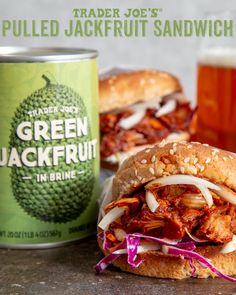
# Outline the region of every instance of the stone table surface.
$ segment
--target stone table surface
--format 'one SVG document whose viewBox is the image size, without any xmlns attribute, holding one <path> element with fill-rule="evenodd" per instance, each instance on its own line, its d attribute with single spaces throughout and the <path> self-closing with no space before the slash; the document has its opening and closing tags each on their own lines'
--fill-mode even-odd
<svg viewBox="0 0 236 295">
<path fill-rule="evenodd" d="M 189 279 L 180 281 L 157 279 L 141 277 L 135 275 L 123 273 L 113 267 L 109 267 L 105 272 L 100 275 L 95 274 L 93 267 L 102 256 L 97 246 L 95 236 L 84 240 L 74 245 L 51 249 L 43 250 L 0 250 L 0 259 L 1 263 L 0 274 L 0 295 L 19 295 L 23 294 L 36 295 L 52 295 L 62 295 L 81 294 L 85 295 L 96 294 L 108 295 L 115 294 L 130 294 L 139 295 L 153 294 L 170 295 L 174 294 L 183 295 L 206 295 L 236 294 L 236 284 L 220 279 Z"/>
</svg>

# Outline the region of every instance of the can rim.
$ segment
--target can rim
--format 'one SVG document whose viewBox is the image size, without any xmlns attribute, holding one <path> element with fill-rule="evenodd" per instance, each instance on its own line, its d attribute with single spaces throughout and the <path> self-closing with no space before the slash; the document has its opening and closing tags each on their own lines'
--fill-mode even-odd
<svg viewBox="0 0 236 295">
<path fill-rule="evenodd" d="M 9 63 L 26 62 L 50 62 L 75 61 L 95 58 L 99 55 L 97 50 L 81 48 L 69 47 L 22 47 L 0 46 L 0 63 L 9 62 Z"/>
<path fill-rule="evenodd" d="M 37 243 L 31 244 L 33 243 L 23 244 L 0 243 L 0 249 L 5 249 L 24 250 L 31 250 L 46 249 L 57 248 L 62 247 L 68 245 L 72 245 L 78 243 L 95 235 L 96 231 L 91 231 L 77 238 L 69 240 L 59 241 L 55 242 Z"/>
</svg>

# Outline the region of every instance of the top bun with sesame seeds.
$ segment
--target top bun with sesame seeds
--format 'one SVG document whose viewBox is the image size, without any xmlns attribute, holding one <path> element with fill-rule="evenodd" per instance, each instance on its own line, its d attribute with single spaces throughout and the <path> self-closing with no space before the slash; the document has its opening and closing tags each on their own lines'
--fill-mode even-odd
<svg viewBox="0 0 236 295">
<path fill-rule="evenodd" d="M 236 155 L 230 152 L 218 149 L 205 144 L 201 144 L 197 142 L 184 142 L 166 143 L 164 141 L 159 144 L 151 148 L 146 149 L 132 156 L 123 162 L 116 174 L 113 181 L 113 199 L 117 199 L 125 195 L 130 194 L 154 179 L 164 176 L 179 174 L 191 175 L 206 179 L 213 182 L 226 186 L 236 191 L 236 183 L 235 179 L 236 175 Z"/>
<path fill-rule="evenodd" d="M 100 80 L 99 87 L 100 103 L 99 107 L 100 113 L 102 113 L 117 109 L 124 108 L 135 103 L 142 101 L 146 101 L 155 98 L 163 97 L 176 92 L 182 92 L 182 88 L 177 78 L 169 73 L 155 70 L 141 70 L 137 71 L 126 72 L 121 74 L 108 77 Z"/>
</svg>

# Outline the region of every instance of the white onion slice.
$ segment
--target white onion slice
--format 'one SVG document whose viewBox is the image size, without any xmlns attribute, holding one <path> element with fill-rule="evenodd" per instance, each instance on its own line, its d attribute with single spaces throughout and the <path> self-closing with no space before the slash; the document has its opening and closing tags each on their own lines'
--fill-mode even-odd
<svg viewBox="0 0 236 295">
<path fill-rule="evenodd" d="M 208 240 L 200 239 L 190 234 L 190 233 L 186 227 L 185 230 L 189 237 L 194 241 L 198 243 L 203 243 L 208 242 Z"/>
<path fill-rule="evenodd" d="M 166 142 L 182 141 L 186 141 L 189 140 L 189 136 L 188 132 L 182 131 L 178 131 L 180 132 L 175 132 L 171 133 L 165 138 Z"/>
<path fill-rule="evenodd" d="M 99 199 L 99 205 L 100 209 L 99 211 L 98 222 L 104 217 L 105 213 L 103 209 L 105 206 L 111 202 L 112 202 L 112 188 L 113 180 L 114 176 L 111 176 L 104 181 L 103 186 L 103 191 L 102 189 L 101 197 Z"/>
<path fill-rule="evenodd" d="M 138 103 L 132 106 L 130 109 L 133 113 L 133 114 L 126 118 L 121 119 L 118 125 L 120 127 L 126 130 L 130 129 L 131 128 L 141 121 L 145 115 L 148 108 L 152 108 L 157 110 L 156 114 L 155 112 L 155 117 L 160 117 L 169 113 L 170 113 L 175 110 L 177 103 L 175 99 L 168 100 L 161 108 L 159 103 L 156 98 L 155 100 L 147 101 L 142 103 Z"/>
<path fill-rule="evenodd" d="M 166 254 L 167 256 L 168 252 L 168 246 L 166 245 L 162 245 L 162 250 L 163 254 Z"/>
<path fill-rule="evenodd" d="M 116 254 L 127 254 L 127 249 L 120 249 L 118 250 L 117 250 L 111 253 Z"/>
<path fill-rule="evenodd" d="M 205 199 L 209 207 L 211 207 L 213 204 L 213 199 L 211 194 L 208 188 L 202 185 L 195 185 L 200 191 Z"/>
<path fill-rule="evenodd" d="M 109 211 L 103 218 L 97 226 L 103 230 L 107 229 L 109 225 L 124 214 L 125 209 L 120 207 L 115 207 Z"/>
<path fill-rule="evenodd" d="M 111 155 L 105 158 L 105 161 L 111 163 L 111 164 L 115 164 L 119 163 L 120 159 L 120 153 L 116 153 L 116 154 Z"/>
<path fill-rule="evenodd" d="M 141 242 L 139 246 L 137 248 L 137 253 L 144 253 L 144 252 L 160 250 L 161 248 L 161 246 L 157 244 L 147 243 L 143 243 Z M 121 250 L 117 250 L 112 253 L 114 254 L 127 254 L 127 249 L 119 249 Z"/>
<path fill-rule="evenodd" d="M 146 186 L 147 189 L 156 184 L 157 184 L 161 187 L 162 186 L 179 184 L 194 185 L 199 185 L 204 186 L 211 189 L 218 191 L 220 190 L 220 187 L 211 182 L 207 180 L 190 175 L 175 174 L 177 175 L 172 175 L 159 178 L 156 179 L 148 183 Z"/>
<path fill-rule="evenodd" d="M 155 197 L 152 192 L 151 192 L 147 190 L 145 195 L 146 201 L 147 204 L 150 210 L 150 211 L 154 213 L 159 206 L 159 203 L 157 202 Z"/>
<path fill-rule="evenodd" d="M 236 205 L 236 193 L 227 187 L 217 184 L 217 185 L 207 180 L 190 175 L 189 175 L 175 174 L 177 175 L 172 175 L 156 179 L 148 183 L 145 187 L 147 189 L 154 185 L 164 186 L 169 185 L 183 184 L 196 186 L 200 190 L 210 208 L 213 204 L 213 199 L 209 190 L 210 189 L 216 192 L 216 194 L 223 198 L 225 200 L 234 205 Z"/>
<path fill-rule="evenodd" d="M 130 110 L 134 113 L 135 113 L 145 110 L 145 114 L 147 109 L 154 109 L 158 110 L 160 107 L 160 99 L 162 98 L 154 98 L 154 99 L 138 103 L 137 103 L 133 105 L 129 108 L 127 109 Z"/>
<path fill-rule="evenodd" d="M 234 205 L 236 205 L 236 193 L 230 189 L 224 186 L 220 185 L 217 186 L 221 189 L 215 193 L 217 193 L 217 195 L 218 195 L 224 199 L 225 200 Z"/>
<path fill-rule="evenodd" d="M 119 241 L 123 241 L 124 240 L 126 236 L 126 233 L 123 229 L 117 228 L 115 230 L 114 228 L 114 232 L 116 237 Z"/>
<path fill-rule="evenodd" d="M 226 254 L 232 252 L 236 250 L 236 236 L 234 235 L 232 240 L 224 245 L 220 252 L 221 253 Z"/>
<path fill-rule="evenodd" d="M 130 129 L 131 128 L 141 121 L 144 116 L 145 116 L 146 112 L 146 110 L 144 109 L 142 110 L 141 110 L 132 114 L 132 115 L 126 118 L 121 119 L 118 125 L 120 127 L 126 130 Z"/>
<path fill-rule="evenodd" d="M 155 113 L 155 117 L 158 117 L 156 118 L 163 116 L 172 112 L 176 109 L 177 102 L 176 101 L 176 100 L 171 99 L 173 100 L 169 100 Z"/>
</svg>

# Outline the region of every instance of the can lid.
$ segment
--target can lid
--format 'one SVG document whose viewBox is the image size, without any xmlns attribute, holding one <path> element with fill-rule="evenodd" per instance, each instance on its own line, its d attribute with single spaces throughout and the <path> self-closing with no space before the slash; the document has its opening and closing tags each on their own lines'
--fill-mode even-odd
<svg viewBox="0 0 236 295">
<path fill-rule="evenodd" d="M 0 63 L 9 62 L 9 63 L 40 62 L 57 62 L 78 61 L 78 60 L 95 58 L 98 56 L 98 52 L 96 50 L 75 48 L 51 47 L 0 47 Z"/>
</svg>

